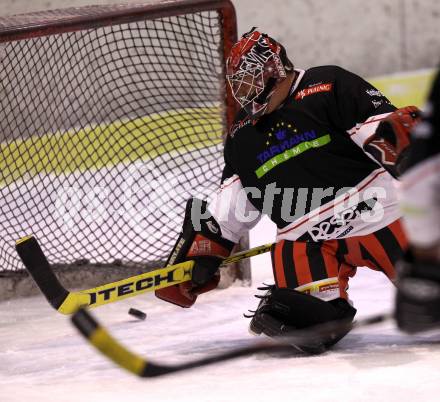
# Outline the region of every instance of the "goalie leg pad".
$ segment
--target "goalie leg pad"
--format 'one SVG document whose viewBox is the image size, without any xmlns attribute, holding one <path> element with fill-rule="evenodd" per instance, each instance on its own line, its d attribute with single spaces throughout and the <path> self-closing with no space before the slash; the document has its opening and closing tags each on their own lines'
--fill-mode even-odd
<svg viewBox="0 0 440 402">
<path fill-rule="evenodd" d="M 332 321 L 340 321 L 345 324 L 351 323 L 356 313 L 356 309 L 351 306 L 345 299 L 340 298 L 327 302 L 306 294 L 291 289 L 283 288 L 281 289 L 274 286 L 270 286 L 259 304 L 250 324 L 250 331 L 258 335 L 262 333 L 270 337 L 288 337 L 290 332 L 293 336 L 296 330 L 308 328 Z M 291 345 L 300 350 L 309 353 L 321 353 L 336 343 L 349 332 L 348 326 L 346 331 L 339 331 L 334 334 L 329 334 L 325 338 L 319 337 L 315 340 L 311 340 L 301 344 L 296 341 Z"/>
</svg>

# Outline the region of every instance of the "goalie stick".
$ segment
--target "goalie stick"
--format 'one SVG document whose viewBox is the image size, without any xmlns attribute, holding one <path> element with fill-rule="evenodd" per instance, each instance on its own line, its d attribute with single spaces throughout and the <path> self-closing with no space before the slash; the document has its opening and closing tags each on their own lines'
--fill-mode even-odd
<svg viewBox="0 0 440 402">
<path fill-rule="evenodd" d="M 315 343 L 330 333 L 347 330 L 347 325 L 351 327 L 350 329 L 362 327 L 382 322 L 390 318 L 390 315 L 381 314 L 353 323 L 329 322 L 307 329 L 296 331 L 294 335 L 274 340 L 269 340 L 253 343 L 247 346 L 240 347 L 212 356 L 195 360 L 185 363 L 170 365 L 150 361 L 131 351 L 124 346 L 117 340 L 85 309 L 81 308 L 71 318 L 74 325 L 90 344 L 115 363 L 126 370 L 140 377 L 155 377 L 195 368 L 211 365 L 216 363 L 254 354 L 272 352 L 283 353 L 295 351 L 290 344 L 296 342 L 306 342 Z"/>
<path fill-rule="evenodd" d="M 28 236 L 16 241 L 16 249 L 26 269 L 30 274 L 50 304 L 60 313 L 69 315 L 74 313 L 82 306 L 96 307 L 167 287 L 190 280 L 194 263 L 192 260 L 158 269 L 109 283 L 94 288 L 73 292 L 69 291 L 63 287 L 50 267 L 49 263 L 35 237 Z M 234 254 L 223 261 L 222 266 L 270 251 L 272 244 L 267 244 Z"/>
</svg>

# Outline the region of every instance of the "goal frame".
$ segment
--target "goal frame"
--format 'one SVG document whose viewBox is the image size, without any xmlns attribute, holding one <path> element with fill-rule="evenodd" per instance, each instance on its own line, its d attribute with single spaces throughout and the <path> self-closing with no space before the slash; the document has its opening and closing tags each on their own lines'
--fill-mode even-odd
<svg viewBox="0 0 440 402">
<path fill-rule="evenodd" d="M 149 3 L 134 5 L 108 5 L 86 6 L 35 12 L 4 17 L 0 17 L 0 50 L 3 43 L 20 41 L 29 39 L 104 27 L 174 16 L 207 11 L 217 11 L 221 20 L 222 32 L 222 51 L 223 81 L 223 89 L 225 127 L 223 140 L 227 135 L 228 129 L 232 124 L 238 110 L 238 106 L 229 89 L 225 72 L 225 61 L 233 45 L 237 40 L 237 20 L 234 6 L 230 0 L 156 0 Z M 3 284 L 7 291 L 2 293 L 3 299 L 21 295 L 20 289 L 24 290 L 24 294 L 35 293 L 36 289 L 32 284 L 27 284 L 29 277 L 20 273 L 14 279 L 12 275 L 3 275 L 0 271 L 0 280 L 12 279 L 14 283 Z M 251 280 L 249 261 L 244 261 L 230 268 L 227 277 L 222 279 L 222 287 L 226 287 L 237 279 L 248 285 Z M 110 279 L 117 274 L 113 271 L 109 276 L 97 275 L 92 279 L 97 283 Z M 249 248 L 249 237 L 244 237 L 235 251 Z"/>
<path fill-rule="evenodd" d="M 222 19 L 223 33 L 223 66 L 233 45 L 237 40 L 237 21 L 235 9 L 231 0 L 160 0 L 149 4 L 129 5 L 88 6 L 30 13 L 0 18 L 0 43 L 16 41 L 95 28 L 102 26 L 111 26 L 140 21 L 187 14 L 196 12 L 211 11 L 218 11 Z M 232 95 L 228 88 L 225 76 L 225 96 L 227 127 L 231 126 L 238 108 Z M 107 9 L 98 16 L 92 11 Z"/>
</svg>

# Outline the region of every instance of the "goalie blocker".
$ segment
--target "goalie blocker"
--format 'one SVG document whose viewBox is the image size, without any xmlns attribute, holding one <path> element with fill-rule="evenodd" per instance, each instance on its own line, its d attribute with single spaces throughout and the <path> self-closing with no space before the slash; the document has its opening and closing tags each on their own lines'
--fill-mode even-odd
<svg viewBox="0 0 440 402">
<path fill-rule="evenodd" d="M 155 291 L 155 295 L 159 298 L 182 307 L 189 308 L 194 304 L 198 296 L 217 287 L 220 279 L 219 268 L 223 259 L 229 256 L 235 244 L 222 237 L 220 226 L 208 211 L 206 202 L 192 197 L 187 203 L 182 231 L 165 265 L 172 265 L 189 260 L 194 260 L 195 264 L 192 273 L 192 280 Z"/>
<path fill-rule="evenodd" d="M 410 148 L 410 131 L 420 120 L 420 110 L 414 106 L 408 106 L 403 108 L 397 109 L 380 122 L 374 134 L 369 137 L 363 146 L 364 150 L 370 154 L 395 178 L 399 178 L 402 173 L 407 167 Z"/>
</svg>

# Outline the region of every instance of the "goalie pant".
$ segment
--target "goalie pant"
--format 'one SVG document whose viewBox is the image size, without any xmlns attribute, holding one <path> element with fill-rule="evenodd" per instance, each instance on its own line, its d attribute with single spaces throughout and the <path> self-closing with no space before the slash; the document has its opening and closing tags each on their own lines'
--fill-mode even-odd
<svg viewBox="0 0 440 402">
<path fill-rule="evenodd" d="M 210 211 L 220 225 L 224 237 L 234 242 L 257 223 L 262 214 L 267 214 L 278 226 L 277 243 L 273 255 L 273 269 L 278 286 L 299 289 L 326 300 L 346 296 L 347 278 L 353 275 L 357 266 L 366 265 L 386 273 L 389 278 L 394 279 L 394 263 L 402 254 L 407 242 L 399 224 L 400 213 L 393 178 L 366 149 L 365 145 L 375 133 L 379 124 L 396 110 L 382 93 L 358 76 L 337 66 L 324 66 L 306 70 L 295 70 L 297 78 L 286 100 L 281 107 L 253 123 L 240 111 L 227 139 L 224 150 L 225 166 L 221 188 L 209 206 Z M 246 211 L 243 218 L 238 211 Z"/>
</svg>

